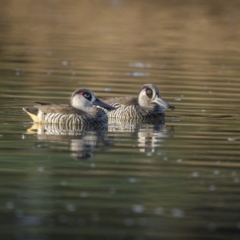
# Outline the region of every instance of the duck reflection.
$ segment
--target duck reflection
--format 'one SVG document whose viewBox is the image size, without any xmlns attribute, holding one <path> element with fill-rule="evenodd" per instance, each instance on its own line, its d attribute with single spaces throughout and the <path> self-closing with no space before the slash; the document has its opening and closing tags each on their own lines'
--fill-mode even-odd
<svg viewBox="0 0 240 240">
<path fill-rule="evenodd" d="M 38 124 L 36 123 L 30 127 L 27 131 L 28 134 L 37 134 L 38 140 L 43 141 L 59 143 L 69 144 L 69 149 L 73 158 L 77 160 L 85 159 L 89 159 L 93 157 L 95 151 L 100 151 L 104 147 L 111 144 L 111 142 L 104 140 L 106 133 L 106 127 L 91 128 L 87 128 L 79 125 L 73 125 L 67 126 L 69 125 L 53 124 Z"/>
<path fill-rule="evenodd" d="M 174 132 L 174 128 L 172 127 L 166 127 L 164 123 L 164 121 L 156 122 L 145 122 L 137 123 L 134 121 L 117 121 L 115 118 L 114 121 L 109 121 L 108 131 L 110 136 L 111 134 L 113 138 L 121 137 L 125 136 L 124 137 L 128 139 L 131 138 L 137 138 L 137 145 L 139 149 L 140 152 L 145 153 L 152 153 L 156 151 L 161 146 L 164 139 L 173 136 Z"/>
<path fill-rule="evenodd" d="M 168 128 L 167 129 L 165 125 L 145 125 L 140 128 L 138 132 L 138 143 L 139 151 L 141 152 L 148 153 L 152 152 L 151 153 L 155 152 L 156 148 L 160 147 L 162 142 L 164 141 L 164 139 L 173 135 L 174 131 L 173 127 Z"/>
</svg>

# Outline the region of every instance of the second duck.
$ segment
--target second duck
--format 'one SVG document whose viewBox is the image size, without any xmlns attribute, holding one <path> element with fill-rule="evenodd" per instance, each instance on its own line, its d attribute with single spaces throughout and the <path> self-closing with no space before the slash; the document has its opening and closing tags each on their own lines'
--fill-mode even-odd
<svg viewBox="0 0 240 240">
<path fill-rule="evenodd" d="M 157 87 L 153 84 L 144 84 L 141 89 L 138 98 L 134 97 L 117 97 L 108 99 L 103 101 L 116 108 L 115 110 L 106 113 L 108 116 L 108 118 L 115 118 L 119 120 L 133 120 L 140 121 L 157 120 L 164 117 L 164 113 L 166 109 L 171 109 L 172 111 L 175 107 L 162 99 L 159 91 Z"/>
</svg>

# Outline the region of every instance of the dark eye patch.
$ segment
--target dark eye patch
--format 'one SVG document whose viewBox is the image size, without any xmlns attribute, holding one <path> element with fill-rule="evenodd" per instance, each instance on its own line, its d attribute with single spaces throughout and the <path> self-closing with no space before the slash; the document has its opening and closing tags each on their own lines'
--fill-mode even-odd
<svg viewBox="0 0 240 240">
<path fill-rule="evenodd" d="M 150 98 L 152 98 L 153 94 L 152 90 L 149 88 L 147 88 L 146 91 L 147 96 Z"/>
<path fill-rule="evenodd" d="M 84 92 L 83 95 L 84 97 L 90 101 L 91 101 L 92 97 L 90 93 L 86 92 Z"/>
</svg>

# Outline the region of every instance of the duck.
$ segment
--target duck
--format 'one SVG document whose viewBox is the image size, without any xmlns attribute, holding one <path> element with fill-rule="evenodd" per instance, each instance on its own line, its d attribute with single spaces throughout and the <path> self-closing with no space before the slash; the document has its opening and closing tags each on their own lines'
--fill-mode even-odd
<svg viewBox="0 0 240 240">
<path fill-rule="evenodd" d="M 150 122 L 160 120 L 164 118 L 164 114 L 166 109 L 174 110 L 175 108 L 174 106 L 167 102 L 162 99 L 159 90 L 156 85 L 152 84 L 144 84 L 141 88 L 140 92 L 138 97 L 115 97 L 103 100 L 108 104 L 116 108 L 115 110 L 107 112 L 105 111 L 109 119 L 114 118 L 120 121 L 126 120 L 136 122 L 142 121 L 143 122 Z"/>
<path fill-rule="evenodd" d="M 107 116 L 103 109 L 107 112 L 115 109 L 115 107 L 105 103 L 95 96 L 95 95 L 91 90 L 87 89 L 77 89 L 71 94 L 70 104 L 53 104 L 49 103 L 37 102 L 36 103 L 33 108 L 24 107 L 23 110 L 30 116 L 34 123 L 55 124 L 74 125 L 72 124 L 89 125 L 94 125 L 98 124 L 107 123 Z"/>
</svg>

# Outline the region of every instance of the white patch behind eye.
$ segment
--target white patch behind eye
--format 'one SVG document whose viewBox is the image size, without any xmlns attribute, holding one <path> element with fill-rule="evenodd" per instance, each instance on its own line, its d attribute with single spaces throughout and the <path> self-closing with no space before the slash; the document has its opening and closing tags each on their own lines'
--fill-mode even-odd
<svg viewBox="0 0 240 240">
<path fill-rule="evenodd" d="M 145 89 L 142 89 L 142 90 L 139 95 L 139 98 L 142 98 L 147 97 Z"/>
<path fill-rule="evenodd" d="M 150 101 L 150 99 L 147 95 L 147 93 L 145 89 L 143 89 L 140 93 L 138 99 L 139 104 L 144 107 L 149 107 Z"/>
<path fill-rule="evenodd" d="M 81 109 L 85 107 L 90 107 L 92 106 L 92 102 L 91 102 L 86 98 L 82 95 L 80 94 L 76 94 L 72 99 L 71 103 L 73 107 L 78 108 L 76 109 Z"/>
</svg>

